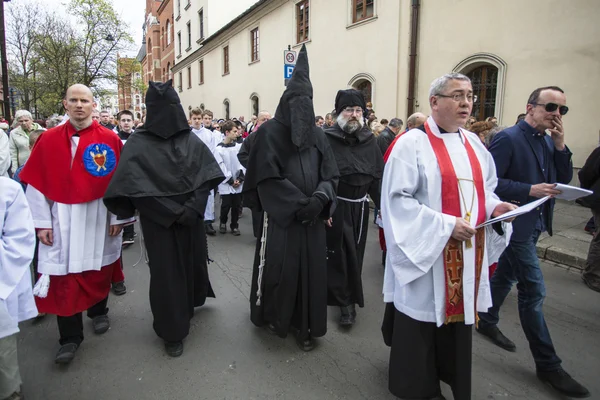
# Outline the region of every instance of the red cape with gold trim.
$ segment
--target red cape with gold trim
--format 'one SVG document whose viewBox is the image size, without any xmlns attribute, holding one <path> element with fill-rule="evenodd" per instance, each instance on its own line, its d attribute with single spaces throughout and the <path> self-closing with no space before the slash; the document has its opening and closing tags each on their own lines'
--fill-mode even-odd
<svg viewBox="0 0 600 400">
<path fill-rule="evenodd" d="M 102 198 L 117 166 L 123 144 L 119 137 L 112 131 L 101 126 L 97 121 L 93 121 L 91 126 L 78 132 L 69 122 L 46 131 L 39 137 L 20 175 L 21 181 L 34 187 L 48 198 L 53 201 L 65 204 L 76 204 L 85 203 Z M 71 139 L 74 134 L 79 134 L 80 140 L 73 159 L 71 151 Z"/>
</svg>

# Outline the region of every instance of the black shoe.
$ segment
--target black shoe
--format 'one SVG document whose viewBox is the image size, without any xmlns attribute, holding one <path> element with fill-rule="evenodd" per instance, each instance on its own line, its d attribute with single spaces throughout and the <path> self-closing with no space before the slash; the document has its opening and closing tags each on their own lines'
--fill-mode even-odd
<svg viewBox="0 0 600 400">
<path fill-rule="evenodd" d="M 206 234 L 211 236 L 215 236 L 217 233 L 212 224 L 205 224 L 205 228 Z"/>
<path fill-rule="evenodd" d="M 270 334 L 278 336 L 279 334 L 276 327 L 272 324 L 268 324 L 267 327 L 267 329 Z"/>
<path fill-rule="evenodd" d="M 112 284 L 112 291 L 115 295 L 120 296 L 126 294 L 127 292 L 126 285 L 125 287 L 124 281 L 120 281 L 122 282 L 117 282 Z"/>
<path fill-rule="evenodd" d="M 353 305 L 345 307 L 340 307 L 341 313 L 339 323 L 340 326 L 350 327 L 351 326 L 355 323 L 356 319 L 356 314 L 355 307 L 356 306 Z"/>
<path fill-rule="evenodd" d="M 122 246 L 128 246 L 135 243 L 133 236 L 129 236 L 125 237 L 124 235 L 122 242 Z"/>
<path fill-rule="evenodd" d="M 600 292 L 600 280 L 587 278 L 583 275 L 582 274 L 582 279 L 586 286 L 592 290 L 597 291 L 595 292 Z"/>
<path fill-rule="evenodd" d="M 301 338 L 300 335 L 296 336 L 296 342 L 299 348 L 303 351 L 307 352 L 312 351 L 315 347 L 315 343 L 313 338 L 312 338 L 309 333 L 308 337 Z"/>
<path fill-rule="evenodd" d="M 543 382 L 547 384 L 560 393 L 566 396 L 574 398 L 586 398 L 591 396 L 589 391 L 575 380 L 565 371 L 561 368 L 553 371 L 543 371 L 537 370 L 536 373 L 537 377 Z"/>
<path fill-rule="evenodd" d="M 168 355 L 172 357 L 178 357 L 182 355 L 183 351 L 183 343 L 182 341 L 174 342 L 169 342 L 165 341 L 165 349 Z"/>
<path fill-rule="evenodd" d="M 92 320 L 93 327 L 95 335 L 96 334 L 102 334 L 108 331 L 110 327 L 110 324 L 108 315 L 99 315 L 101 316 L 94 317 Z"/>
<path fill-rule="evenodd" d="M 219 227 L 219 231 L 221 234 L 225 234 L 227 233 L 227 229 L 226 224 L 220 224 Z"/>
<path fill-rule="evenodd" d="M 76 352 L 78 348 L 78 345 L 74 343 L 68 343 L 61 346 L 55 358 L 55 364 L 69 364 L 74 358 Z"/>
<path fill-rule="evenodd" d="M 240 230 L 237 228 L 232 228 L 231 231 L 234 236 L 240 236 L 241 234 Z"/>
<path fill-rule="evenodd" d="M 482 335 L 488 337 L 493 343 L 502 348 L 508 351 L 512 352 L 516 352 L 516 345 L 501 332 L 497 326 L 490 326 L 492 327 L 481 329 L 483 328 L 476 328 L 476 331 Z"/>
</svg>

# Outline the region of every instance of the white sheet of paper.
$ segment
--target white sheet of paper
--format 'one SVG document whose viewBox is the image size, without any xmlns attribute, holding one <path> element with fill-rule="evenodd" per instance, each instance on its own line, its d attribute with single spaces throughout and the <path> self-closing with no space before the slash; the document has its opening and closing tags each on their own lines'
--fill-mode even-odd
<svg viewBox="0 0 600 400">
<path fill-rule="evenodd" d="M 497 222 L 516 217 L 520 215 L 525 214 L 532 211 L 539 206 L 544 203 L 552 197 L 547 196 L 537 200 L 533 202 L 529 203 L 514 210 L 497 217 L 489 220 L 477 226 L 476 225 L 476 229 Z"/>
<path fill-rule="evenodd" d="M 573 186 L 557 183 L 556 186 L 556 190 L 563 192 L 559 195 L 555 196 L 557 199 L 561 199 L 571 201 L 573 201 L 579 198 L 587 196 L 593 194 L 593 191 L 588 190 Z"/>
</svg>

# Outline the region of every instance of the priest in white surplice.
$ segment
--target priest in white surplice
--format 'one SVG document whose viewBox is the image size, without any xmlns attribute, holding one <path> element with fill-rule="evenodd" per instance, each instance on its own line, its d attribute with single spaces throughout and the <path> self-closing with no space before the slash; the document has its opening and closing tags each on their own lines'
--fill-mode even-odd
<svg viewBox="0 0 600 400">
<path fill-rule="evenodd" d="M 386 165 L 382 185 L 381 210 L 388 250 L 386 261 L 383 294 L 387 306 L 382 330 L 387 344 L 391 346 L 389 377 L 389 390 L 400 398 L 441 399 L 440 380 L 450 384 L 456 400 L 471 399 L 471 368 L 472 326 L 476 321 L 476 311 L 486 311 L 491 305 L 488 275 L 489 258 L 486 243 L 497 234 L 491 228 L 473 229 L 484 221 L 512 210 L 515 206 L 500 201 L 494 193 L 497 180 L 493 159 L 476 135 L 461 128 L 471 113 L 474 97 L 470 79 L 462 74 L 449 74 L 435 80 L 430 89 L 431 116 L 423 126 L 404 133 L 395 143 Z M 505 246 L 506 239 L 494 241 L 495 245 Z M 503 224 L 508 238 L 511 225 Z"/>
<path fill-rule="evenodd" d="M 109 213 L 103 203 L 102 199 L 119 160 L 122 144 L 119 137 L 92 119 L 91 115 L 95 105 L 91 90 L 83 85 L 74 85 L 68 89 L 64 103 L 70 118 L 68 122 L 42 133 L 20 175 L 22 181 L 28 185 L 26 194 L 40 241 L 38 256 L 38 271 L 41 275 L 34 288 L 38 311 L 57 315 L 61 347 L 55 359 L 56 363 L 69 363 L 83 340 L 82 311 L 87 310 L 87 314 L 93 321 L 94 332 L 98 334 L 105 333 L 109 328 L 107 301 L 111 281 L 124 281 L 120 263 L 121 249 L 121 234 L 124 221 Z"/>
<path fill-rule="evenodd" d="M 30 211 L 21 186 L 7 177 L 0 177 L 0 399 L 20 399 L 20 392 L 21 380 L 17 355 L 17 334 L 19 330 L 18 323 L 37 316 L 37 312 L 31 286 L 30 264 L 33 258 L 35 246 L 35 231 Z"/>
</svg>

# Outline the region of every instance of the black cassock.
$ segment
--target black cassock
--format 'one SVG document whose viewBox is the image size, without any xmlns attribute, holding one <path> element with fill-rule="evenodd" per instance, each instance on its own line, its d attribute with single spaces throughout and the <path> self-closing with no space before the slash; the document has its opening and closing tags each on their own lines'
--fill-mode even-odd
<svg viewBox="0 0 600 400">
<path fill-rule="evenodd" d="M 383 159 L 375 137 L 366 127 L 351 135 L 345 132 L 336 124 L 324 130 L 333 151 L 340 173 L 339 183 L 337 192 L 338 204 L 333 217 L 333 226 L 327 229 L 328 273 L 328 304 L 332 306 L 346 306 L 357 304 L 362 308 L 364 304 L 362 281 L 362 267 L 370 218 L 369 204 L 365 196 L 369 195 L 378 208 L 380 201 L 380 187 L 383 170 Z"/>
<path fill-rule="evenodd" d="M 148 254 L 151 278 L 149 291 L 151 308 L 154 318 L 154 329 L 158 336 L 169 342 L 181 341 L 188 335 L 190 323 L 195 307 L 203 305 L 207 297 L 215 297 L 209 279 L 207 265 L 207 245 L 203 219 L 209 192 L 225 178 L 210 151 L 196 135 L 190 133 L 189 127 L 165 139 L 145 128 L 138 129 L 128 140 L 123 149 L 120 162 L 105 195 L 104 202 L 109 210 L 119 216 L 133 216 L 136 208 L 139 212 L 141 225 Z M 172 119 L 164 119 L 171 123 Z"/>
<path fill-rule="evenodd" d="M 327 304 L 325 226 L 321 220 L 311 224 L 304 224 L 296 219 L 295 213 L 304 206 L 299 202 L 317 192 L 323 192 L 330 200 L 318 218 L 327 220 L 335 208 L 335 194 L 338 172 L 329 144 L 322 131 L 314 127 L 314 146 L 299 148 L 292 141 L 288 127 L 274 118 L 261 126 L 251 150 L 244 188 L 244 201 L 258 211 L 266 211 L 268 219 L 265 265 L 262 276 L 260 304 L 257 304 L 259 284 L 259 271 L 261 240 L 257 240 L 250 297 L 252 322 L 258 326 L 273 323 L 280 337 L 285 337 L 292 326 L 304 337 L 309 333 L 314 337 L 324 336 L 327 328 Z"/>
</svg>

